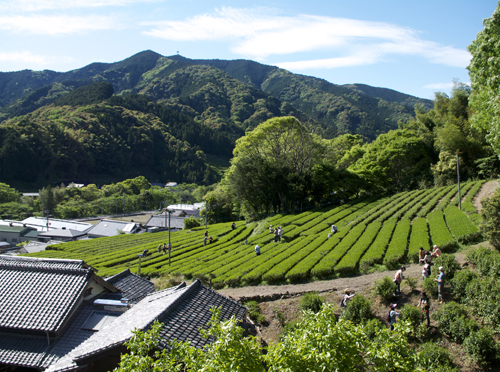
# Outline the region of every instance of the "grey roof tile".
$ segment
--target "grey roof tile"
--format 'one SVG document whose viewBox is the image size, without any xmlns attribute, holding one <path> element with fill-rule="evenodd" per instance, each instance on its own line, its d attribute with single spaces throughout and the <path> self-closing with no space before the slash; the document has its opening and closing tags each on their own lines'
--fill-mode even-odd
<svg viewBox="0 0 500 372">
<path fill-rule="evenodd" d="M 153 293 L 147 296 L 111 324 L 107 324 L 97 333 L 92 336 L 75 349 L 48 368 L 47 372 L 63 371 L 76 367 L 77 363 L 87 358 L 121 345 L 132 337 L 132 330 L 136 328 L 146 330 L 157 319 L 164 323 L 161 332 L 162 338 L 161 347 L 167 347 L 167 343 L 173 339 L 184 340 L 191 340 L 196 347 L 202 348 L 210 340 L 202 339 L 198 331 L 201 326 L 206 328 L 211 316 L 210 308 L 214 306 L 221 307 L 221 319 L 227 319 L 234 315 L 239 319 L 243 320 L 247 310 L 244 306 L 205 287 L 197 280 L 190 287 L 184 284 Z"/>
<path fill-rule="evenodd" d="M 92 270 L 83 266 L 83 260 L 62 260 L 36 259 L 24 257 L 18 257 L 0 256 L 0 304 L 0 329 L 58 332 L 83 291 L 92 274 Z"/>
<path fill-rule="evenodd" d="M 115 287 L 119 289 L 120 293 L 118 295 L 129 299 L 130 303 L 136 303 L 143 298 L 148 294 L 155 291 L 154 284 L 148 280 L 137 275 L 133 273 L 128 269 L 127 269 L 111 277 L 104 279 Z"/>
</svg>

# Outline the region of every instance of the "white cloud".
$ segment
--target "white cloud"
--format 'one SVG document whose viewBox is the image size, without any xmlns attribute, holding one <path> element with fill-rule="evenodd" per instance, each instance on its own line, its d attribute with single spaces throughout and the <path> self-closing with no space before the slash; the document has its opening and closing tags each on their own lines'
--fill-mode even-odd
<svg viewBox="0 0 500 372">
<path fill-rule="evenodd" d="M 79 8 L 114 6 L 124 6 L 130 4 L 144 2 L 152 2 L 157 0 L 14 0 L 16 1 L 11 0 L 4 3 L 0 3 L 0 10 L 7 11 L 19 11 L 24 12 L 46 10 L 57 10 Z"/>
<path fill-rule="evenodd" d="M 90 15 L 85 17 L 60 15 L 61 16 L 0 16 L 0 29 L 17 33 L 22 33 L 48 35 L 56 35 L 60 34 L 64 35 L 76 33 L 82 33 L 88 31 L 111 29 L 117 27 L 115 20 L 111 17 Z"/>
<path fill-rule="evenodd" d="M 46 64 L 48 61 L 47 57 L 45 56 L 33 54 L 28 51 L 23 51 L 21 52 L 10 52 L 6 53 L 0 52 L 0 62 L 14 62 L 29 63 L 33 63 L 41 65 Z"/>
<path fill-rule="evenodd" d="M 245 57 L 262 61 L 273 55 L 285 55 L 315 51 L 332 55 L 330 58 L 290 62 L 274 63 L 282 67 L 296 70 L 312 68 L 328 68 L 372 64 L 395 55 L 415 56 L 426 59 L 431 63 L 464 68 L 469 64 L 470 55 L 467 51 L 420 39 L 417 31 L 381 22 L 372 22 L 322 16 L 300 15 L 292 17 L 272 14 L 272 10 L 260 8 L 252 9 L 239 9 L 224 7 L 210 14 L 203 14 L 181 21 L 167 21 L 142 24 L 150 28 L 143 34 L 175 41 L 225 40 L 233 42 L 232 51 Z"/>
</svg>

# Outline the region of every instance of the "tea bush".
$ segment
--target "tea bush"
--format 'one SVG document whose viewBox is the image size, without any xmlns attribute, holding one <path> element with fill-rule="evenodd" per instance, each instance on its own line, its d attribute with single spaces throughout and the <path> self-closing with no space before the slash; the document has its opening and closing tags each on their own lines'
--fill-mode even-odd
<svg viewBox="0 0 500 372">
<path fill-rule="evenodd" d="M 388 300 L 392 299 L 396 290 L 396 285 L 391 277 L 387 276 L 386 276 L 379 280 L 376 280 L 375 283 L 374 294 L 379 296 L 388 301 Z"/>
<path fill-rule="evenodd" d="M 343 315 L 344 318 L 352 322 L 357 324 L 361 323 L 365 323 L 374 317 L 373 313 L 371 309 L 371 301 L 361 295 L 357 295 L 350 299 L 346 308 Z"/>
<path fill-rule="evenodd" d="M 318 292 L 311 292 L 303 295 L 300 302 L 300 309 L 303 310 L 310 310 L 316 313 L 320 311 L 322 306 L 325 301 L 323 300 L 325 299 L 320 296 L 319 296 Z"/>
</svg>

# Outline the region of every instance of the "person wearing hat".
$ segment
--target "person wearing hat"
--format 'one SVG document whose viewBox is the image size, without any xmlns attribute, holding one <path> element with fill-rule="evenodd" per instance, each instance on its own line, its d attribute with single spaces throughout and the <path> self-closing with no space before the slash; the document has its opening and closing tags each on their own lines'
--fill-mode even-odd
<svg viewBox="0 0 500 372">
<path fill-rule="evenodd" d="M 257 244 L 254 249 L 257 257 L 258 256 L 261 254 L 260 248 L 261 247 Z"/>
<path fill-rule="evenodd" d="M 396 317 L 400 315 L 400 313 L 395 311 L 395 309 L 397 306 L 398 305 L 394 303 L 390 305 L 389 319 L 390 329 L 391 331 L 394 330 L 394 325 L 396 322 Z"/>
<path fill-rule="evenodd" d="M 427 321 L 427 327 L 431 326 L 430 325 L 430 318 L 429 314 L 430 306 L 430 300 L 427 295 L 425 290 L 422 290 L 420 300 L 418 306 L 419 307 L 420 307 L 422 312 L 425 313 Z"/>
<path fill-rule="evenodd" d="M 445 275 L 444 273 L 444 269 L 441 265 L 439 268 L 439 273 L 438 277 L 434 279 L 438 284 L 438 302 L 443 303 L 443 298 L 442 296 L 443 292 Z"/>
<path fill-rule="evenodd" d="M 397 295 L 400 296 L 401 294 L 400 285 L 403 279 L 404 279 L 403 272 L 405 271 L 405 267 L 401 265 L 400 270 L 397 271 L 394 278 L 394 283 L 396 283 L 397 287 Z"/>
<path fill-rule="evenodd" d="M 344 295 L 341 301 L 341 307 L 344 308 L 344 312 L 347 305 L 348 300 L 349 300 L 357 294 L 353 293 L 351 296 L 350 291 L 347 287 L 344 291 Z"/>
</svg>

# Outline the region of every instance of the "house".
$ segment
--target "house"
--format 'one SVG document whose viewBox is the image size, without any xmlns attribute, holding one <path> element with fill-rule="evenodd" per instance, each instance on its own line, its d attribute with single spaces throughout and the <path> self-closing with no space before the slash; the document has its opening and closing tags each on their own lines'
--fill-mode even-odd
<svg viewBox="0 0 500 372">
<path fill-rule="evenodd" d="M 36 240 L 36 229 L 34 228 L 21 225 L 20 226 L 16 226 L 11 223 L 7 225 L 0 224 L 0 241 L 8 243 L 12 246 L 16 246 L 17 244 L 25 241 Z"/>
<path fill-rule="evenodd" d="M 5 220 L 15 224 L 22 224 L 27 226 L 36 228 L 39 231 L 47 231 L 64 228 L 69 229 L 80 231 L 85 231 L 92 227 L 93 225 L 89 223 L 71 220 L 67 220 L 51 218 L 43 217 L 28 217 L 20 222 L 16 221 Z"/>
<path fill-rule="evenodd" d="M 21 368 L 25 370 L 44 370 L 89 338 L 105 324 L 117 318 L 135 302 L 122 303 L 121 299 L 126 296 L 139 299 L 155 290 L 152 283 L 126 271 L 107 281 L 98 276 L 81 260 L 73 260 L 4 256 L 0 255 L 0 309 L 0 331 L 3 335 L 0 339 L 0 367 Z M 97 301 L 112 301 L 107 307 L 93 304 Z"/>
<path fill-rule="evenodd" d="M 191 216 L 196 217 L 200 217 L 200 210 L 204 208 L 205 204 L 206 203 L 196 203 L 194 204 L 180 204 L 170 205 L 166 208 L 171 211 L 173 212 L 171 213 L 177 213 L 182 212 L 183 216 L 183 217 L 187 217 Z"/>
<path fill-rule="evenodd" d="M 47 372 L 77 371 L 108 371 L 119 363 L 121 353 L 126 351 L 123 344 L 133 336 L 132 332 L 134 328 L 147 330 L 157 319 L 161 324 L 159 349 L 167 348 L 171 340 L 190 341 L 193 346 L 202 349 L 211 341 L 200 336 L 199 328 L 206 328 L 212 314 L 211 307 L 219 307 L 221 311 L 221 319 L 226 320 L 234 316 L 245 325 L 247 313 L 247 308 L 232 300 L 219 294 L 203 286 L 198 280 L 187 286 L 184 282 L 177 286 L 153 293 L 148 295 L 128 310 L 113 323 L 107 323 L 95 334 L 47 369 Z"/>
<path fill-rule="evenodd" d="M 64 226 L 63 228 L 51 230 L 44 232 L 38 233 L 38 239 L 42 241 L 54 240 L 61 241 L 67 241 L 78 240 L 78 238 L 88 235 L 86 234 L 88 233 L 72 229 L 68 229 Z"/>
<path fill-rule="evenodd" d="M 211 316 L 210 307 L 220 307 L 222 320 L 234 316 L 242 322 L 246 321 L 247 308 L 205 287 L 197 280 L 189 286 L 184 283 L 155 293 L 153 284 L 127 270 L 105 279 L 100 278 L 81 260 L 54 259 L 0 256 L 0 331 L 0 369 L 31 371 L 109 371 L 118 365 L 121 353 L 126 351 L 123 343 L 131 338 L 133 329 L 147 330 L 157 320 L 162 322 L 160 348 L 166 348 L 171 340 L 189 341 L 200 350 L 210 341 L 201 337 L 198 330 L 201 326 L 206 328 Z"/>
<path fill-rule="evenodd" d="M 140 228 L 140 223 L 113 220 L 103 219 L 86 231 L 88 238 L 94 238 L 115 236 L 123 233 L 128 234 L 136 233 Z"/>
<path fill-rule="evenodd" d="M 170 219 L 166 212 L 160 214 L 156 215 L 152 215 L 149 219 L 144 225 L 145 228 L 149 230 L 156 228 L 159 230 L 167 230 L 169 226 L 169 220 L 170 222 L 170 231 L 178 231 L 184 229 L 184 221 L 185 217 L 175 217 L 171 214 Z"/>
</svg>

